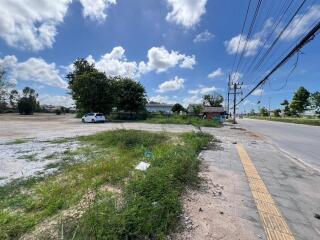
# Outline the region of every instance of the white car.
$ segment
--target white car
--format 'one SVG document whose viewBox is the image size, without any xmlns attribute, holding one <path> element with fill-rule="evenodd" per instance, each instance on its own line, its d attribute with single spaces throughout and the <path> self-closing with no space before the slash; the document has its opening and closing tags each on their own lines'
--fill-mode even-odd
<svg viewBox="0 0 320 240">
<path fill-rule="evenodd" d="M 85 123 L 90 123 L 105 122 L 106 120 L 105 116 L 103 114 L 99 113 L 87 113 L 89 114 L 85 114 L 82 118 L 82 122 Z"/>
</svg>

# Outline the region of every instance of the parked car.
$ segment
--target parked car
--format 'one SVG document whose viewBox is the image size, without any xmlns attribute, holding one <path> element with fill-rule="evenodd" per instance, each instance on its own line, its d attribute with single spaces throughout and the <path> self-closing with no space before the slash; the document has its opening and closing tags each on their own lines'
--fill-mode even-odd
<svg viewBox="0 0 320 240">
<path fill-rule="evenodd" d="M 85 114 L 82 118 L 82 122 L 85 123 L 90 123 L 105 122 L 106 120 L 105 116 L 103 114 L 99 113 L 87 113 L 89 114 Z"/>
</svg>

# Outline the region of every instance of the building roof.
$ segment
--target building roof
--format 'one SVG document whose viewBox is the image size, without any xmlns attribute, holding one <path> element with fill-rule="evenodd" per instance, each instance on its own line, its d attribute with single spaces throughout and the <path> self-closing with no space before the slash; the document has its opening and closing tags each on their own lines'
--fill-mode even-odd
<svg viewBox="0 0 320 240">
<path fill-rule="evenodd" d="M 148 103 L 147 102 L 146 107 L 173 107 L 173 104 L 158 103 Z"/>
<path fill-rule="evenodd" d="M 222 107 L 209 107 L 205 106 L 203 110 L 204 114 L 205 112 L 210 113 L 214 112 L 217 113 L 221 113 L 225 112 L 224 108 Z"/>
</svg>

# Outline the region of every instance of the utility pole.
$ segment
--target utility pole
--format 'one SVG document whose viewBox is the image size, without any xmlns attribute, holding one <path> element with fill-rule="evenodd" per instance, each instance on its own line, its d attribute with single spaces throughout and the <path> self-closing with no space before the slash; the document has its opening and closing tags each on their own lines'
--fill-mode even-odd
<svg viewBox="0 0 320 240">
<path fill-rule="evenodd" d="M 230 114 L 230 86 L 231 82 L 230 84 L 231 77 L 229 73 L 228 89 L 227 102 L 227 109 L 228 117 Z"/>
<path fill-rule="evenodd" d="M 229 93 L 229 94 L 233 94 L 234 95 L 233 102 L 233 124 L 236 124 L 236 98 L 237 94 L 239 94 L 241 93 L 236 90 L 240 90 L 242 85 L 243 85 L 243 83 L 239 83 L 235 82 L 234 84 L 233 82 L 233 93 Z"/>
</svg>

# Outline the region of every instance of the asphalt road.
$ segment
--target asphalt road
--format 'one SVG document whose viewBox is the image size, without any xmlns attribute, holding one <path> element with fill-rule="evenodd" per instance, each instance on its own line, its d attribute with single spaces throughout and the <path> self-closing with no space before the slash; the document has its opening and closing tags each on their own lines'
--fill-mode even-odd
<svg viewBox="0 0 320 240">
<path fill-rule="evenodd" d="M 256 132 L 266 137 L 270 140 L 279 148 L 283 151 L 290 155 L 291 157 L 295 158 L 320 171 L 320 127 L 314 126 L 295 124 L 278 122 L 266 121 L 262 120 L 242 119 L 238 120 L 240 126 L 248 130 Z"/>
</svg>

